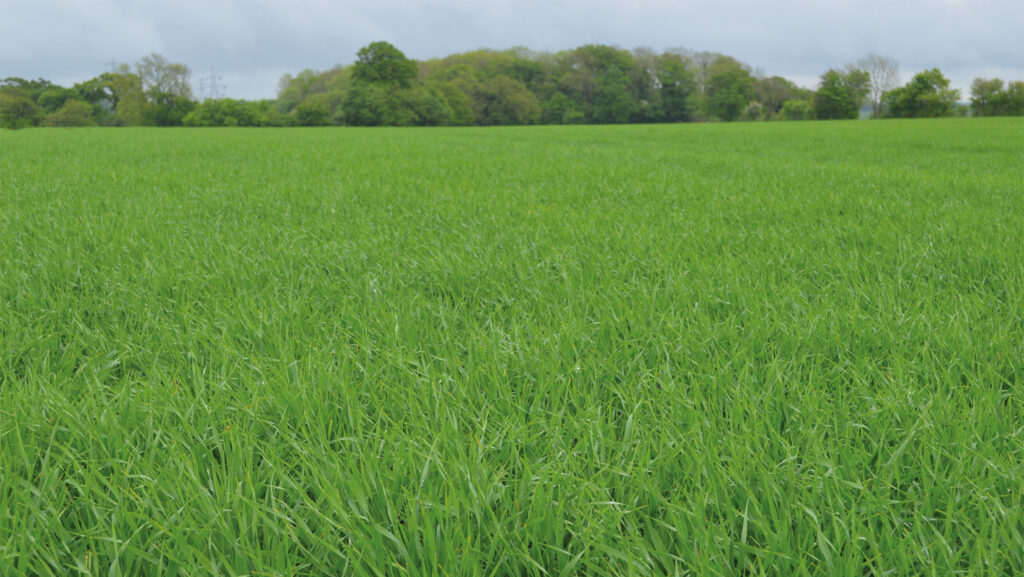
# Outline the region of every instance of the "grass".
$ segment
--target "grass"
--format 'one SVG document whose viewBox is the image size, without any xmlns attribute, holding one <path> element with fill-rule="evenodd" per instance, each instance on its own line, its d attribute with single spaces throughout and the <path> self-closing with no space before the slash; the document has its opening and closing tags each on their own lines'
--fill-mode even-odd
<svg viewBox="0 0 1024 577">
<path fill-rule="evenodd" d="M 972 119 L 939 121 L 492 129 L 70 130 L 0 131 L 0 575 L 83 575 L 1007 575 L 1024 573 L 1024 121 Z"/>
</svg>

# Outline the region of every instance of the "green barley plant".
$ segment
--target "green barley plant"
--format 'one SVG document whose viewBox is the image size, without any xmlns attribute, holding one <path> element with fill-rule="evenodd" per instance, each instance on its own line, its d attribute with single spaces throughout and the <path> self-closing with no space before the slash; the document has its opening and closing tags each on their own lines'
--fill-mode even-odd
<svg viewBox="0 0 1024 577">
<path fill-rule="evenodd" d="M 1005 119 L 936 121 L 485 129 L 65 130 L 0 131 L 0 576 L 309 576 L 1014 575 L 1024 570 L 1024 122 Z"/>
</svg>

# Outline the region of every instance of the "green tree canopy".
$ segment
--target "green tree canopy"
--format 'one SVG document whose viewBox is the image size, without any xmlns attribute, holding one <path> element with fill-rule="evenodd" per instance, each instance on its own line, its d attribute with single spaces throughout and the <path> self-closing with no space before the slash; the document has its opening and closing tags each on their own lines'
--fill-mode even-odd
<svg viewBox="0 0 1024 577">
<path fill-rule="evenodd" d="M 1004 87 L 1004 81 L 998 78 L 990 79 L 976 78 L 972 83 L 971 90 L 972 94 L 971 103 L 972 114 L 976 116 L 992 116 L 997 115 L 997 109 L 1000 95 L 1003 91 Z"/>
<path fill-rule="evenodd" d="M 343 106 L 345 124 L 357 126 L 428 126 L 449 124 L 452 120 L 452 112 L 441 91 L 430 90 L 422 86 L 415 86 L 401 90 L 390 90 L 386 84 L 358 83 L 349 90 Z"/>
<path fill-rule="evenodd" d="M 1003 93 L 1001 105 L 1001 112 L 1008 116 L 1024 116 L 1024 81 L 1015 81 L 1008 84 L 1007 88 Z"/>
<path fill-rule="evenodd" d="M 399 50 L 389 43 L 380 41 L 372 43 L 357 52 L 357 61 L 353 67 L 352 75 L 355 82 L 397 85 L 401 87 L 410 87 L 418 74 L 418 69 L 416 63 L 408 58 Z"/>
<path fill-rule="evenodd" d="M 53 86 L 41 92 L 36 102 L 43 113 L 50 114 L 62 108 L 69 99 L 74 99 L 77 94 L 74 90 L 57 86 Z"/>
<path fill-rule="evenodd" d="M 72 99 L 65 101 L 61 108 L 45 117 L 42 123 L 45 126 L 75 127 L 90 126 L 94 124 L 93 115 L 93 107 L 83 101 Z"/>
<path fill-rule="evenodd" d="M 482 125 L 494 125 L 535 124 L 541 119 L 541 107 L 536 97 L 528 89 L 523 82 L 504 75 L 499 75 L 485 82 L 478 93 L 477 102 L 478 106 L 477 117 Z"/>
<path fill-rule="evenodd" d="M 680 122 L 689 120 L 692 109 L 691 99 L 696 89 L 696 85 L 692 71 L 688 68 L 688 64 L 681 54 L 665 52 L 656 59 L 654 74 L 659 91 L 662 113 L 662 120 L 669 122 Z"/>
<path fill-rule="evenodd" d="M 141 80 L 143 90 L 150 95 L 168 94 L 178 98 L 191 100 L 193 96 L 191 85 L 191 72 L 188 66 L 170 61 L 160 54 L 153 53 L 141 59 L 136 64 L 136 72 Z"/>
<path fill-rule="evenodd" d="M 142 122 L 147 125 L 164 127 L 175 126 L 182 126 L 185 117 L 197 106 L 196 102 L 186 97 L 171 93 L 154 91 L 149 91 L 149 101 L 144 108 Z"/>
<path fill-rule="evenodd" d="M 588 123 L 614 124 L 628 122 L 636 109 L 637 104 L 630 92 L 630 75 L 632 63 L 629 53 L 613 47 L 602 45 L 587 45 L 570 52 L 562 62 L 561 66 L 564 71 L 559 82 L 562 91 L 578 102 Z"/>
<path fill-rule="evenodd" d="M 0 92 L 5 91 L 9 93 L 17 92 L 20 95 L 28 98 L 34 103 L 38 105 L 38 100 L 43 93 L 52 88 L 60 88 L 49 81 L 41 78 L 34 80 L 29 80 L 17 77 L 8 77 L 0 81 Z"/>
<path fill-rule="evenodd" d="M 854 68 L 844 71 L 831 69 L 822 75 L 813 101 L 814 111 L 817 118 L 821 120 L 840 119 L 858 119 L 860 108 L 870 90 L 870 77 L 866 71 Z"/>
<path fill-rule="evenodd" d="M 35 125 L 38 121 L 39 113 L 38 108 L 26 91 L 20 89 L 16 90 L 0 90 L 0 127 L 11 129 L 27 128 Z"/>
<path fill-rule="evenodd" d="M 789 80 L 779 76 L 774 76 L 756 79 L 754 89 L 754 97 L 764 108 L 764 112 L 769 119 L 780 113 L 785 103 L 792 100 L 805 100 L 808 96 L 808 91 L 797 86 Z"/>
<path fill-rule="evenodd" d="M 544 124 L 582 124 L 585 120 L 584 115 L 575 101 L 561 91 L 557 91 L 541 103 L 542 115 L 541 119 Z"/>
<path fill-rule="evenodd" d="M 810 102 L 806 100 L 788 100 L 783 103 L 777 118 L 781 120 L 796 121 L 811 120 L 813 117 L 813 110 Z"/>
<path fill-rule="evenodd" d="M 905 86 L 886 92 L 883 98 L 887 109 L 887 116 L 898 118 L 928 118 L 953 116 L 956 110 L 956 104 L 960 95 L 958 90 L 949 88 L 950 82 L 937 67 L 917 74 Z"/>
<path fill-rule="evenodd" d="M 972 83 L 971 111 L 974 116 L 1024 116 L 1024 82 L 1017 81 L 1005 85 L 1003 80 L 996 78 L 990 80 L 979 78 Z"/>
<path fill-rule="evenodd" d="M 264 126 L 266 122 L 259 109 L 258 103 L 225 98 L 205 100 L 183 118 L 184 126 L 207 127 L 228 127 L 239 126 L 243 127 Z"/>
<path fill-rule="evenodd" d="M 748 71 L 739 67 L 729 67 L 711 74 L 707 82 L 705 103 L 706 109 L 710 116 L 725 121 L 732 121 L 737 119 L 747 106 L 754 94 L 754 79 Z"/>
<path fill-rule="evenodd" d="M 473 106 L 473 100 L 468 94 L 473 90 L 459 79 L 440 84 L 437 89 L 443 97 L 451 112 L 451 125 L 464 126 L 475 124 L 476 120 L 476 115 Z"/>
<path fill-rule="evenodd" d="M 308 100 L 299 104 L 295 109 L 295 121 L 300 126 L 326 126 L 330 124 L 330 111 L 325 103 L 317 100 Z"/>
</svg>

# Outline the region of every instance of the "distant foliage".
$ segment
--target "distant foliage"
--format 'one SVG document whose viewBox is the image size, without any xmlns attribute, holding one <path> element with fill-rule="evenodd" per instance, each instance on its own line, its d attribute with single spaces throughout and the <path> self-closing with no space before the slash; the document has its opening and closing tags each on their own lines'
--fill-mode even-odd
<svg viewBox="0 0 1024 577">
<path fill-rule="evenodd" d="M 163 127 L 176 126 L 182 126 L 187 115 L 196 108 L 197 103 L 189 98 L 173 93 L 155 91 L 147 94 L 149 100 L 143 111 L 143 120 L 146 125 Z"/>
<path fill-rule="evenodd" d="M 154 53 L 139 60 L 136 64 L 136 74 L 140 77 L 143 89 L 149 93 L 158 94 L 169 94 L 184 99 L 193 99 L 191 84 L 191 72 L 188 66 L 183 64 L 170 62 L 167 58 L 159 54 Z"/>
<path fill-rule="evenodd" d="M 42 122 L 43 126 L 81 127 L 94 125 L 93 114 L 93 108 L 88 104 L 80 100 L 73 100 L 66 100 L 60 109 L 46 116 Z"/>
<path fill-rule="evenodd" d="M 863 106 L 870 104 L 873 117 L 1024 116 L 1024 83 L 979 79 L 973 84 L 970 108 L 957 103 L 958 94 L 937 68 L 917 74 L 906 86 L 899 86 L 899 65 L 894 59 L 873 54 L 823 73 L 816 89 L 806 89 L 781 76 L 769 76 L 730 56 L 713 52 L 672 49 L 660 52 L 647 48 L 628 50 L 596 43 L 555 53 L 537 52 L 521 47 L 504 50 L 480 49 L 417 62 L 388 42 L 374 42 L 358 50 L 354 64 L 319 71 L 309 69 L 280 77 L 275 99 L 255 102 L 227 99 L 197 102 L 192 94 L 190 68 L 156 53 L 65 89 L 42 79 L 8 78 L 0 82 L 0 127 L 15 128 L 50 125 L 241 127 L 252 126 L 475 126 L 549 124 L 602 124 L 835 119 L 859 119 Z"/>
<path fill-rule="evenodd" d="M 955 116 L 960 91 L 949 88 L 950 82 L 937 67 L 915 75 L 905 86 L 886 92 L 883 98 L 887 116 L 895 118 L 930 118 Z"/>
<path fill-rule="evenodd" d="M 847 66 L 851 69 L 858 69 L 867 72 L 869 77 L 869 85 L 867 96 L 872 108 L 872 118 L 881 118 L 884 114 L 883 97 L 886 92 L 897 87 L 900 81 L 900 70 L 899 63 L 893 58 L 872 53 Z"/>
<path fill-rule="evenodd" d="M 76 99 L 77 95 L 73 89 L 69 89 L 57 86 L 53 86 L 44 90 L 40 93 L 36 103 L 41 113 L 48 114 L 53 114 L 59 110 L 70 100 Z"/>
<path fill-rule="evenodd" d="M 777 118 L 781 120 L 798 121 L 811 120 L 814 118 L 812 105 L 809 101 L 801 100 L 787 100 L 783 105 Z"/>
<path fill-rule="evenodd" d="M 865 70 L 853 69 L 845 71 L 831 69 L 822 75 L 814 101 L 814 109 L 816 118 L 821 120 L 844 119 L 858 119 L 860 108 L 870 90 L 870 76 Z"/>
<path fill-rule="evenodd" d="M 692 97 L 696 89 L 693 72 L 689 68 L 687 59 L 679 53 L 664 53 L 653 58 L 653 72 L 654 82 L 647 82 L 646 74 L 651 73 L 651 69 L 646 66 L 641 68 L 641 74 L 637 81 L 639 85 L 643 86 L 652 103 L 660 113 L 648 117 L 651 121 L 680 122 L 690 120 L 693 107 Z"/>
<path fill-rule="evenodd" d="M 402 52 L 387 42 L 375 42 L 357 51 L 357 61 L 353 66 L 353 79 L 358 82 L 394 85 L 400 87 L 410 87 L 417 75 L 417 67 L 415 63 L 407 58 Z"/>
<path fill-rule="evenodd" d="M 184 126 L 203 127 L 249 127 L 266 126 L 271 124 L 260 103 L 224 98 L 226 99 L 211 99 L 202 102 L 192 111 L 184 117 L 183 122 Z"/>
<path fill-rule="evenodd" d="M 1004 85 L 1004 80 L 997 78 L 991 80 L 979 78 L 972 83 L 971 114 L 975 116 L 1024 116 L 1024 82 L 1018 81 Z"/>
<path fill-rule="evenodd" d="M 296 108 L 296 121 L 299 126 L 326 126 L 330 124 L 330 114 L 328 109 L 323 103 L 312 101 L 300 103 Z"/>
<path fill-rule="evenodd" d="M 537 99 L 521 81 L 503 75 L 499 75 L 487 81 L 481 88 L 477 97 L 478 108 L 477 115 L 480 124 L 489 125 L 535 124 L 541 119 L 541 108 Z"/>
<path fill-rule="evenodd" d="M 756 79 L 754 87 L 754 100 L 763 107 L 762 118 L 766 120 L 777 119 L 783 108 L 788 103 L 805 102 L 813 93 L 796 85 L 792 82 L 780 76 L 761 78 Z"/>
<path fill-rule="evenodd" d="M 571 52 L 561 66 L 561 76 L 559 80 L 564 92 L 578 102 L 587 122 L 598 124 L 619 124 L 628 122 L 638 106 L 634 91 L 631 89 L 629 76 L 631 65 L 629 53 L 612 47 L 600 45 L 588 45 Z"/>
<path fill-rule="evenodd" d="M 737 120 L 752 100 L 754 93 L 754 78 L 748 71 L 740 67 L 730 66 L 711 75 L 707 82 L 706 103 L 706 109 L 710 117 L 720 120 L 727 121 Z"/>
<path fill-rule="evenodd" d="M 12 91 L 6 92 L 0 92 L 0 127 L 10 129 L 19 129 L 34 126 L 39 120 L 39 111 L 37 106 L 27 94 Z"/>
<path fill-rule="evenodd" d="M 614 124 L 644 122 L 685 122 L 701 116 L 692 58 L 685 51 L 654 52 L 643 48 L 631 52 L 606 45 L 589 45 L 557 54 L 537 53 L 521 48 L 502 51 L 478 50 L 415 64 L 388 43 L 374 43 L 360 50 L 356 64 L 319 73 L 309 71 L 282 77 L 278 91 L 278 109 L 299 124 L 297 106 L 324 93 L 341 102 L 336 111 L 328 107 L 330 123 L 363 126 L 387 125 L 391 126 L 567 124 Z M 750 68 L 724 55 L 715 55 L 716 63 L 728 62 L 743 70 L 745 87 L 740 88 L 738 110 L 742 112 L 754 98 Z"/>
</svg>

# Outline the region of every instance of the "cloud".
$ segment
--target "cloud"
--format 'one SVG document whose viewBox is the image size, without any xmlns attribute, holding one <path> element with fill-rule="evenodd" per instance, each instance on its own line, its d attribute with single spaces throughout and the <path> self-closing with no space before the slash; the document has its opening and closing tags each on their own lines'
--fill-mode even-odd
<svg viewBox="0 0 1024 577">
<path fill-rule="evenodd" d="M 680 1 L 662 0 L 153 0 L 0 0 L 0 76 L 45 77 L 67 85 L 102 73 L 111 59 L 130 63 L 153 51 L 191 66 L 198 77 L 216 68 L 231 96 L 249 98 L 272 97 L 280 74 L 308 68 L 323 69 L 353 61 L 358 48 L 376 40 L 389 40 L 413 58 L 425 59 L 483 47 L 504 48 L 520 45 L 537 50 L 557 51 L 589 43 L 660 49 L 676 47 L 718 51 L 734 56 L 770 74 L 780 74 L 811 86 L 822 72 L 873 52 L 898 58 L 907 77 L 919 70 L 938 66 L 963 89 L 973 77 L 998 75 L 1024 80 L 1024 51 L 1019 50 L 1018 27 L 1024 20 L 1024 3 L 1014 0 L 807 0 L 768 3 L 757 0 Z"/>
</svg>

